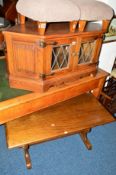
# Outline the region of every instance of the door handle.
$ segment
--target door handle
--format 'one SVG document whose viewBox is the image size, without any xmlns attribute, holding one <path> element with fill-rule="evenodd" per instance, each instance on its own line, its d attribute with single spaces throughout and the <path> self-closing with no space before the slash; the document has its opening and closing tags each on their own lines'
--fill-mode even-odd
<svg viewBox="0 0 116 175">
<path fill-rule="evenodd" d="M 39 41 L 38 43 L 41 48 L 44 48 L 48 45 L 57 45 L 57 42 L 55 41 L 46 42 L 44 41 Z"/>
</svg>

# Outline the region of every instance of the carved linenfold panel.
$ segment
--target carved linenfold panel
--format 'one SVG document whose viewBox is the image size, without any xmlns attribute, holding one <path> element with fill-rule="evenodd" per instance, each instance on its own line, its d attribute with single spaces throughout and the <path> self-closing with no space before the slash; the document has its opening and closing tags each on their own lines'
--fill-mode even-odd
<svg viewBox="0 0 116 175">
<path fill-rule="evenodd" d="M 92 60 L 95 48 L 96 44 L 96 41 L 88 41 L 90 42 L 85 42 L 81 44 L 81 46 L 79 54 L 78 64 L 81 64 L 88 63 Z"/>
<path fill-rule="evenodd" d="M 37 72 L 35 72 L 36 68 L 36 55 L 37 53 L 34 43 L 28 43 L 28 44 L 24 42 L 14 41 L 13 42 L 13 47 L 14 53 L 13 51 L 14 64 L 14 68 L 15 72 L 22 73 L 33 74 Z"/>
<path fill-rule="evenodd" d="M 68 45 L 61 45 L 57 47 L 53 47 L 52 54 L 51 71 L 52 69 L 52 71 L 55 70 L 60 70 L 64 68 L 67 68 L 69 64 L 69 58 L 70 54 L 69 56 L 70 52 L 70 46 Z"/>
</svg>

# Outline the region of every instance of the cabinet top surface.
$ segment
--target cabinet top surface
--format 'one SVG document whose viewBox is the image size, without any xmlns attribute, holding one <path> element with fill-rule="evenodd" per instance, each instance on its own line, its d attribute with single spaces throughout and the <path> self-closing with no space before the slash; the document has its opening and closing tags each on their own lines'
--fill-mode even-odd
<svg viewBox="0 0 116 175">
<path fill-rule="evenodd" d="M 68 22 L 62 23 L 48 23 L 47 26 L 46 31 L 44 36 L 39 35 L 37 28 L 37 24 L 34 22 L 26 22 L 26 24 L 24 25 L 16 25 L 8 29 L 7 29 L 5 33 L 8 32 L 16 33 L 21 34 L 36 35 L 42 38 L 46 38 L 50 36 L 55 36 L 53 37 L 60 36 L 73 36 L 77 35 L 77 36 L 81 34 L 81 35 L 94 34 L 92 35 L 101 34 L 103 33 L 101 30 L 101 24 L 97 23 L 88 23 L 84 31 L 85 32 L 78 32 L 78 31 L 77 29 L 74 33 L 70 33 L 69 30 L 69 24 Z"/>
</svg>

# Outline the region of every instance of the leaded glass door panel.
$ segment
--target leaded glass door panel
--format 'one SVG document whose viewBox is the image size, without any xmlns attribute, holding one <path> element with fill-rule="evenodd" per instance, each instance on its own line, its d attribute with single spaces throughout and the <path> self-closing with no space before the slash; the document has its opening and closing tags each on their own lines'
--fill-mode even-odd
<svg viewBox="0 0 116 175">
<path fill-rule="evenodd" d="M 89 42 L 85 42 L 81 43 L 80 52 L 79 50 L 78 64 L 83 64 L 90 63 L 92 60 L 95 50 L 96 41 L 87 41 Z"/>
<path fill-rule="evenodd" d="M 68 69 L 70 60 L 70 47 L 72 47 L 68 44 L 63 44 L 65 45 L 61 45 L 53 47 L 52 52 L 51 68 L 51 71 L 60 71 L 64 69 Z"/>
<path fill-rule="evenodd" d="M 78 55 L 80 47 L 80 45 L 81 41 L 79 37 L 75 38 L 73 38 L 69 41 L 66 44 L 65 42 L 60 44 L 60 42 L 57 46 L 53 46 L 52 48 L 51 61 L 51 72 L 58 73 L 62 72 L 61 73 L 65 71 L 66 72 L 73 71 L 77 65 L 76 64 L 78 60 Z"/>
<path fill-rule="evenodd" d="M 78 63 L 76 64 L 80 65 L 84 65 L 92 63 L 97 63 L 99 56 L 101 45 L 102 41 L 101 38 L 96 39 L 92 39 L 90 40 L 89 38 L 85 40 L 82 40 L 80 47 L 79 53 L 78 56 Z"/>
</svg>

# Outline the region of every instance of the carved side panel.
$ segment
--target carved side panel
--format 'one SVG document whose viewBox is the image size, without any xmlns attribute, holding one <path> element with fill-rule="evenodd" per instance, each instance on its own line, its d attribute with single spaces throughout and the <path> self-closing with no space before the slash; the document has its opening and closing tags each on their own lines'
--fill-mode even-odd
<svg viewBox="0 0 116 175">
<path fill-rule="evenodd" d="M 35 75 L 36 77 L 37 71 L 37 49 L 34 43 L 31 43 L 19 41 L 14 41 L 13 39 L 12 43 L 13 49 L 13 56 L 14 72 L 18 75 L 25 77 L 25 76 L 28 77 L 33 77 Z"/>
</svg>

